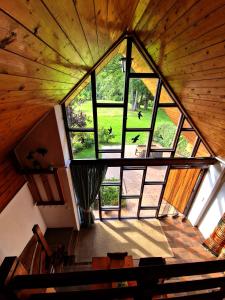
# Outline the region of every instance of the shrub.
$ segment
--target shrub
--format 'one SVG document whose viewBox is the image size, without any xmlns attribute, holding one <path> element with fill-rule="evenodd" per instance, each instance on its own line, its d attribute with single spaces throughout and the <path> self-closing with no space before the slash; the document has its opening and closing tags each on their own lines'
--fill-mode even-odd
<svg viewBox="0 0 225 300">
<path fill-rule="evenodd" d="M 102 204 L 112 206 L 118 206 L 118 187 L 116 186 L 103 186 L 101 189 L 101 196 Z"/>
<path fill-rule="evenodd" d="M 77 134 L 73 134 L 71 138 L 72 144 L 73 149 L 74 153 L 78 153 L 85 149 L 90 148 L 91 148 L 94 143 L 94 139 L 92 138 L 90 134 L 86 133 L 75 133 Z"/>
<path fill-rule="evenodd" d="M 163 124 L 157 127 L 156 128 L 154 134 L 154 142 L 155 142 L 166 148 L 170 148 L 172 145 L 173 140 L 175 135 L 176 129 L 175 125 L 166 123 L 168 124 Z"/>
<path fill-rule="evenodd" d="M 99 138 L 99 142 L 103 144 L 108 144 L 111 139 L 115 138 L 115 135 L 111 133 L 110 135 L 107 128 L 106 130 L 103 126 L 102 129 L 101 127 L 98 133 Z"/>
</svg>

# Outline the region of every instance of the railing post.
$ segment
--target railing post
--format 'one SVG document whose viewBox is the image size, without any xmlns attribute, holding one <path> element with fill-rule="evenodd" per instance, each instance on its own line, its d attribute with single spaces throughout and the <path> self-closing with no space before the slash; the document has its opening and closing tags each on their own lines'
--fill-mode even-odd
<svg viewBox="0 0 225 300">
<path fill-rule="evenodd" d="M 33 226 L 32 230 L 33 232 L 37 237 L 45 251 L 49 257 L 52 256 L 52 251 L 48 245 L 46 240 L 43 234 L 42 233 L 40 228 L 37 224 Z"/>
<path fill-rule="evenodd" d="M 0 267 L 0 299 L 3 300 L 17 300 L 18 298 L 14 292 L 13 290 L 8 288 L 8 285 L 12 279 L 15 275 L 27 275 L 27 272 L 22 264 L 17 257 L 6 257 Z"/>
</svg>

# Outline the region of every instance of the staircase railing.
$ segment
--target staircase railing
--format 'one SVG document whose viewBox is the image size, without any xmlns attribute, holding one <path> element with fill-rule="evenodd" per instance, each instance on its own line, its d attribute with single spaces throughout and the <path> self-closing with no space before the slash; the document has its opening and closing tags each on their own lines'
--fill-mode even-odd
<svg viewBox="0 0 225 300">
<path fill-rule="evenodd" d="M 7 258 L 3 264 L 0 271 L 1 277 L 1 285 L 6 295 L 12 294 L 17 299 L 21 299 L 25 289 L 27 299 L 55 299 L 115 299 L 124 299 L 128 297 L 132 299 L 161 299 L 165 296 L 175 300 L 224 299 L 225 295 L 225 279 L 224 275 L 225 267 L 225 260 L 221 260 L 190 263 L 164 265 L 160 266 L 149 266 L 129 268 L 101 270 L 82 271 L 76 272 L 33 275 L 19 275 L 16 273 L 15 262 L 12 258 Z M 112 282 L 127 282 L 136 280 L 137 286 L 132 286 L 112 288 Z M 6 261 L 10 262 L 14 267 L 14 271 L 10 272 L 10 267 L 6 267 Z M 192 277 L 195 275 L 202 275 L 205 274 L 212 274 L 204 278 L 202 276 Z M 179 293 L 191 293 L 193 294 L 185 295 Z M 163 278 L 166 282 L 162 283 Z M 98 283 L 98 288 L 95 287 Z M 8 272 L 12 275 L 6 274 Z"/>
</svg>

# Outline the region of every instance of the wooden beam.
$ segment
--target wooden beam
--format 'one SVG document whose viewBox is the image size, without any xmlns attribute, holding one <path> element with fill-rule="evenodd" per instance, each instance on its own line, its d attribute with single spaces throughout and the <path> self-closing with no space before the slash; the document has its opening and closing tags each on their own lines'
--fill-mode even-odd
<svg viewBox="0 0 225 300">
<path fill-rule="evenodd" d="M 209 157 L 207 158 L 139 158 L 135 159 L 131 158 L 99 159 L 89 160 L 84 160 L 80 159 L 74 160 L 71 161 L 71 166 L 82 165 L 106 165 L 109 167 L 114 166 L 112 167 L 129 166 L 174 166 L 191 167 L 189 168 L 195 167 L 202 168 L 210 166 L 208 165 L 213 165 L 218 161 L 214 158 Z"/>
</svg>

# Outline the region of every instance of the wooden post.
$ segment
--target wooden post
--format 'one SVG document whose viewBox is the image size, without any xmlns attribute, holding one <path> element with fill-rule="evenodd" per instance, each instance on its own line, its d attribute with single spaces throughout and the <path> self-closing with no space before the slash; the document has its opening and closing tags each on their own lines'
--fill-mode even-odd
<svg viewBox="0 0 225 300">
<path fill-rule="evenodd" d="M 42 233 L 40 228 L 37 224 L 33 226 L 32 230 L 33 232 L 37 237 L 43 247 L 45 251 L 49 257 L 52 256 L 52 251 L 49 246 L 43 234 Z"/>
</svg>

